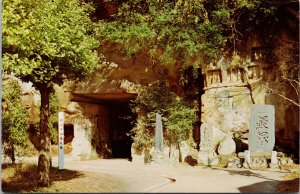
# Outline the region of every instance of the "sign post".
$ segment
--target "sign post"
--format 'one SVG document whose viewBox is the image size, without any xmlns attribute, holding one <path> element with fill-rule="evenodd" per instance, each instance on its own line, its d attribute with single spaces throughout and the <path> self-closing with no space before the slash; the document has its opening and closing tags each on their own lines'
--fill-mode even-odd
<svg viewBox="0 0 300 194">
<path fill-rule="evenodd" d="M 64 114 L 63 112 L 59 112 L 58 115 L 58 146 L 58 164 L 59 170 L 63 170 L 64 168 Z"/>
</svg>

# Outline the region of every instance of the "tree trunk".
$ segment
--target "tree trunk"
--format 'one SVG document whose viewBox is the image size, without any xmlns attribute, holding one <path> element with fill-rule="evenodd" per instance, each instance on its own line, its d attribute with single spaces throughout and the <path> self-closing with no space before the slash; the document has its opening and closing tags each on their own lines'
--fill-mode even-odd
<svg viewBox="0 0 300 194">
<path fill-rule="evenodd" d="M 38 162 L 38 185 L 41 186 L 49 186 L 50 184 L 49 176 L 50 158 L 50 137 L 49 120 L 50 112 L 49 103 L 49 99 L 51 88 L 41 86 L 39 89 L 41 96 L 40 118 L 40 148 Z"/>
<path fill-rule="evenodd" d="M 179 162 L 183 162 L 181 149 L 180 148 L 180 143 L 177 144 L 177 145 L 179 152 Z"/>
<path fill-rule="evenodd" d="M 15 164 L 15 154 L 14 145 L 12 142 L 11 147 L 11 156 L 12 164 Z"/>
</svg>

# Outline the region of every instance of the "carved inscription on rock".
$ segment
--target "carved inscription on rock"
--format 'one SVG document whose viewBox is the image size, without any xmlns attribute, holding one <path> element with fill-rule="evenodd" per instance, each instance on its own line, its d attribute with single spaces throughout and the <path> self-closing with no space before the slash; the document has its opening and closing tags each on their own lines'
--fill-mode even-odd
<svg viewBox="0 0 300 194">
<path fill-rule="evenodd" d="M 262 115 L 258 115 L 258 119 L 256 123 L 256 129 L 255 127 L 256 133 L 256 141 L 259 145 L 263 146 L 268 144 L 270 140 L 269 137 L 268 129 L 269 123 L 269 119 L 268 115 L 260 114 Z"/>
<path fill-rule="evenodd" d="M 250 151 L 272 151 L 275 143 L 275 139 L 274 114 L 275 114 L 273 105 L 264 105 L 256 104 L 258 105 L 253 105 L 252 110 L 251 108 L 250 120 L 249 141 L 249 147 Z"/>
<path fill-rule="evenodd" d="M 203 123 L 201 126 L 201 131 L 200 129 L 201 137 L 200 146 L 200 150 L 205 151 L 212 151 L 214 150 L 212 140 L 213 142 L 213 134 L 212 125 L 208 123 Z"/>
</svg>

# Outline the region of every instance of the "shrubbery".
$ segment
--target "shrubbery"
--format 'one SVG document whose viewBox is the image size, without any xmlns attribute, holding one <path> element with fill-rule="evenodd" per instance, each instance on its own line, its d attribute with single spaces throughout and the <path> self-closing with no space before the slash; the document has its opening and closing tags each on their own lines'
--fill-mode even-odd
<svg viewBox="0 0 300 194">
<path fill-rule="evenodd" d="M 164 135 L 164 141 L 168 146 L 175 145 L 179 145 L 180 141 L 187 140 L 191 143 L 193 142 L 192 135 L 193 128 L 193 124 L 197 119 L 196 113 L 197 107 L 195 102 L 189 102 L 183 99 L 170 90 L 170 88 L 166 80 L 162 79 L 154 82 L 148 86 L 144 87 L 135 101 L 133 107 L 134 110 L 137 111 L 140 116 L 135 126 L 131 132 L 135 144 L 135 148 L 141 150 L 144 148 L 150 147 L 154 145 L 155 127 L 155 114 L 157 113 L 161 114 L 162 118 Z"/>
</svg>

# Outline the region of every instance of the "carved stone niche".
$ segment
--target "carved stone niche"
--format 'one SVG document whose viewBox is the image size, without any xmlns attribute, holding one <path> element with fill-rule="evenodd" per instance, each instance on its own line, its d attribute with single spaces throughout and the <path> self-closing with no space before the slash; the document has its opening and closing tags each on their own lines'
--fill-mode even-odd
<svg viewBox="0 0 300 194">
<path fill-rule="evenodd" d="M 215 84 L 222 83 L 222 79 L 221 70 L 219 69 L 209 69 L 211 70 L 207 70 L 206 80 L 207 86 L 209 86 L 213 84 Z"/>
<path fill-rule="evenodd" d="M 244 82 L 245 80 L 245 72 L 243 68 L 235 68 L 237 69 L 233 69 L 227 70 L 227 81 L 230 82 Z"/>
<path fill-rule="evenodd" d="M 251 79 L 259 79 L 260 77 L 260 70 L 259 65 L 252 65 L 248 66 L 248 78 Z"/>
</svg>

